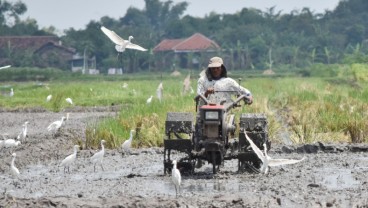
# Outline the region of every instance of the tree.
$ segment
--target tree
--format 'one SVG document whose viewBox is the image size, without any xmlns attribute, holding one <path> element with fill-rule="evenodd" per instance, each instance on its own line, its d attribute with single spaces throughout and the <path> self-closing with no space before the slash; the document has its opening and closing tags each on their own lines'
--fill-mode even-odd
<svg viewBox="0 0 368 208">
<path fill-rule="evenodd" d="M 16 3 L 11 3 L 7 1 L 4 1 L 0 0 L 0 25 L 3 26 L 7 25 L 8 26 L 15 24 L 19 22 L 19 15 L 20 15 L 24 14 L 27 10 L 27 8 L 25 4 L 19 1 L 15 2 Z"/>
</svg>

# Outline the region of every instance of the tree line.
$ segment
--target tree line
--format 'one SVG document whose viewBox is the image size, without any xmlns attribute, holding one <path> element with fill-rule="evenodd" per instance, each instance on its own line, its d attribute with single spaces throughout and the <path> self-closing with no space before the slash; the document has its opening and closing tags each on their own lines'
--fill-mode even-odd
<svg viewBox="0 0 368 208">
<path fill-rule="evenodd" d="M 110 67 L 125 66 L 127 71 L 134 72 L 138 71 L 157 70 L 154 65 L 155 55 L 152 50 L 161 40 L 183 38 L 188 37 L 197 32 L 201 33 L 218 43 L 222 49 L 219 53 L 230 60 L 232 68 L 245 70 L 256 69 L 282 68 L 287 69 L 303 68 L 318 63 L 326 64 L 355 63 L 368 63 L 368 19 L 368 0 L 342 0 L 333 11 L 326 10 L 322 13 L 314 13 L 307 7 L 287 13 L 283 13 L 272 7 L 264 11 L 252 8 L 244 8 L 233 14 L 220 14 L 213 12 L 201 18 L 183 14 L 189 5 L 185 1 L 175 4 L 171 1 L 145 0 L 145 9 L 139 9 L 131 6 L 123 17 L 116 19 L 105 16 L 98 21 L 90 21 L 84 29 L 78 30 L 71 28 L 64 31 L 64 35 L 60 37 L 65 45 L 75 48 L 81 54 L 86 53 L 88 57 L 95 57 L 97 68 L 106 69 Z M 6 1 L 0 1 L 0 35 L 56 35 L 54 27 L 40 29 L 34 19 L 20 20 L 20 16 L 27 11 L 27 6 L 20 1 L 13 4 Z M 138 51 L 126 50 L 119 61 L 112 43 L 99 29 L 103 25 L 125 38 L 132 34 L 135 41 L 151 51 L 144 53 Z"/>
</svg>

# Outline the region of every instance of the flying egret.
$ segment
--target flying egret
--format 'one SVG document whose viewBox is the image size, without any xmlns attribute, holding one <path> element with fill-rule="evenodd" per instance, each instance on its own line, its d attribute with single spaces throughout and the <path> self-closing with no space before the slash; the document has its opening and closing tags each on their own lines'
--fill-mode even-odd
<svg viewBox="0 0 368 208">
<path fill-rule="evenodd" d="M 152 100 L 153 96 L 152 95 L 147 99 L 146 103 L 149 104 L 153 101 Z"/>
<path fill-rule="evenodd" d="M 12 67 L 10 66 L 12 65 L 8 65 L 0 67 L 0 70 L 8 68 Z"/>
<path fill-rule="evenodd" d="M 11 88 L 9 96 L 12 97 L 14 96 L 14 93 L 13 88 Z"/>
<path fill-rule="evenodd" d="M 51 94 L 47 96 L 46 101 L 47 102 L 48 102 L 52 99 L 52 95 Z"/>
<path fill-rule="evenodd" d="M 65 99 L 66 101 L 67 102 L 72 105 L 73 105 L 73 103 L 72 99 L 68 97 L 68 98 Z"/>
<path fill-rule="evenodd" d="M 130 154 L 130 150 L 133 137 L 133 132 L 136 132 L 133 130 L 130 131 L 130 136 L 128 140 L 125 140 L 121 147 L 123 148 L 121 149 L 125 152 L 123 153 L 129 152 Z"/>
<path fill-rule="evenodd" d="M 16 153 L 12 153 L 11 169 L 11 174 L 12 174 L 14 178 L 18 178 L 20 174 L 20 173 L 17 167 L 15 167 L 15 164 L 14 164 L 16 156 Z"/>
<path fill-rule="evenodd" d="M 104 154 L 105 153 L 104 146 L 105 140 L 101 140 L 101 149 L 100 151 L 95 153 L 90 159 L 90 160 L 94 165 L 94 173 L 96 170 L 96 164 L 98 163 L 100 164 L 103 171 L 104 171 L 103 164 L 102 165 Z"/>
<path fill-rule="evenodd" d="M 263 144 L 264 148 L 264 153 L 260 150 L 248 136 L 245 131 L 244 131 L 246 138 L 250 144 L 252 146 L 251 147 L 255 153 L 262 162 L 261 169 L 260 167 L 260 172 L 266 174 L 268 173 L 269 167 L 271 167 L 289 164 L 294 164 L 302 161 L 306 158 L 303 157 L 303 158 L 299 160 L 287 159 L 272 159 L 267 153 L 267 148 L 266 144 Z"/>
<path fill-rule="evenodd" d="M 161 103 L 163 96 L 163 84 L 161 81 L 156 91 L 157 97 Z"/>
<path fill-rule="evenodd" d="M 63 116 L 62 117 L 60 120 L 55 121 L 48 126 L 47 129 L 49 131 L 53 131 L 55 132 L 62 126 L 63 122 L 66 118 Z"/>
<path fill-rule="evenodd" d="M 136 44 L 131 43 L 131 41 L 133 38 L 133 36 L 129 36 L 128 40 L 125 40 L 118 35 L 113 31 L 108 29 L 103 26 L 102 25 L 101 29 L 106 36 L 113 42 L 116 44 L 115 48 L 119 53 L 124 52 L 126 48 L 131 49 L 133 49 L 142 51 L 146 51 L 148 50 Z"/>
<path fill-rule="evenodd" d="M 181 177 L 180 171 L 177 168 L 177 161 L 175 160 L 173 160 L 172 165 L 173 163 L 172 174 L 172 182 L 174 183 L 176 192 L 176 196 L 178 195 L 178 191 L 180 193 Z"/>
<path fill-rule="evenodd" d="M 27 126 L 29 122 L 27 121 L 21 126 L 23 127 L 21 132 L 18 136 L 17 139 L 20 140 L 25 141 L 25 140 L 27 136 Z"/>
<path fill-rule="evenodd" d="M 60 165 L 63 166 L 64 166 L 64 173 L 66 172 L 66 168 L 68 169 L 68 173 L 70 172 L 69 169 L 70 165 L 74 163 L 76 159 L 77 155 L 77 152 L 80 146 L 78 145 L 74 145 L 73 150 L 74 148 L 74 152 L 70 155 L 68 156 L 63 160 L 62 161 Z"/>
</svg>

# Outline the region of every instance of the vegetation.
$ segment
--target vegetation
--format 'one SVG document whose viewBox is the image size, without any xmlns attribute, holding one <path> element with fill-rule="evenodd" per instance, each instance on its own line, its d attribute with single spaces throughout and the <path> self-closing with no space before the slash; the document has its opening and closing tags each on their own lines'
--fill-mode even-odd
<svg viewBox="0 0 368 208">
<path fill-rule="evenodd" d="M 220 14 L 213 12 L 202 18 L 184 15 L 189 3 L 185 1 L 175 4 L 171 1 L 145 0 L 145 8 L 141 10 L 131 6 L 120 19 L 115 19 L 105 16 L 98 21 L 92 21 L 88 23 L 85 29 L 77 30 L 70 28 L 60 37 L 64 45 L 76 48 L 79 54 L 86 53 L 88 57 L 96 57 L 97 68 L 105 72 L 109 67 L 118 68 L 123 67 L 128 72 L 133 72 L 167 70 L 154 65 L 159 55 L 151 52 L 145 53 L 127 50 L 121 58 L 121 62 L 116 62 L 116 52 L 111 42 L 99 29 L 102 24 L 124 37 L 134 35 L 136 41 L 141 45 L 152 50 L 160 41 L 167 38 L 171 39 L 188 37 L 197 32 L 201 33 L 216 41 L 223 49 L 217 53 L 225 58 L 230 68 L 237 70 L 258 70 L 287 68 L 291 70 L 299 70 L 317 63 L 324 64 L 342 64 L 367 63 L 368 41 L 368 23 L 366 19 L 366 12 L 368 8 L 368 0 L 341 0 L 334 10 L 321 13 L 313 13 L 308 7 L 288 13 L 280 13 L 275 6 L 264 11 L 250 8 L 239 8 L 239 12 L 232 14 Z M 53 35 L 56 28 L 45 28 L 39 29 L 35 20 L 29 19 L 22 21 L 18 18 L 27 10 L 26 5 L 20 2 L 12 3 L 0 1 L 0 35 Z M 34 59 L 31 54 L 8 54 L 5 50 L 1 56 L 11 56 L 14 66 L 30 66 L 30 59 Z M 195 57 L 199 59 L 203 65 L 208 60 L 200 60 L 201 54 L 188 54 L 188 58 Z M 184 67 L 185 65 L 178 63 L 176 67 Z M 167 62 L 175 62 L 175 59 L 171 59 Z"/>
<path fill-rule="evenodd" d="M 98 75 L 82 81 L 78 79 L 70 79 L 70 74 L 63 74 L 70 80 L 66 82 L 66 77 L 42 83 L 28 82 L 6 82 L 1 88 L 2 92 L 9 92 L 10 88 L 14 88 L 15 96 L 11 97 L 1 96 L 0 101 L 0 107 L 7 108 L 40 107 L 53 111 L 59 111 L 69 106 L 65 101 L 65 97 L 71 97 L 77 106 L 106 106 L 117 105 L 121 107 L 120 113 L 115 117 L 106 119 L 101 122 L 91 124 L 86 130 L 87 144 L 92 146 L 97 145 L 100 138 L 105 138 L 108 147 L 119 147 L 123 140 L 128 139 L 130 129 L 135 129 L 137 133 L 133 141 L 133 146 L 137 147 L 148 146 L 161 146 L 163 141 L 166 116 L 166 112 L 191 112 L 195 115 L 195 105 L 192 94 L 182 95 L 182 84 L 185 77 L 185 73 L 179 77 L 173 77 L 166 73 L 162 74 L 164 90 L 164 100 L 160 103 L 156 97 L 156 89 L 161 80 L 161 74 L 146 74 L 128 75 L 112 79 L 111 77 Z M 242 78 L 242 84 L 251 90 L 256 98 L 254 104 L 233 110 L 237 114 L 246 112 L 265 113 L 269 122 L 269 134 L 272 141 L 277 142 L 288 140 L 297 143 L 309 143 L 317 141 L 334 142 L 367 142 L 368 128 L 368 103 L 368 92 L 367 83 L 356 77 L 352 70 L 356 65 L 337 67 L 338 76 L 331 78 L 312 77 L 308 78 L 300 77 L 271 77 L 254 74 L 252 79 L 243 73 L 232 72 L 231 76 L 235 78 Z M 146 100 L 152 94 L 155 98 L 150 105 L 146 105 Z M 49 103 L 45 101 L 48 94 L 52 94 L 53 98 Z M 192 79 L 192 88 L 196 87 L 196 78 L 195 75 Z M 127 88 L 123 87 L 124 83 L 128 84 Z"/>
</svg>

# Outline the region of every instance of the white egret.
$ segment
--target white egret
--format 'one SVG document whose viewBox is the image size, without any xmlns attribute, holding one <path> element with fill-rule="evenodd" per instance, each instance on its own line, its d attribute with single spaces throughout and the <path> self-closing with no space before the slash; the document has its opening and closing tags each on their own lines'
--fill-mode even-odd
<svg viewBox="0 0 368 208">
<path fill-rule="evenodd" d="M 47 96 L 46 101 L 47 102 L 48 102 L 52 99 L 52 95 L 51 94 Z"/>
<path fill-rule="evenodd" d="M 12 67 L 10 66 L 12 65 L 8 65 L 0 67 L 0 70 L 8 68 Z"/>
<path fill-rule="evenodd" d="M 124 152 L 125 153 L 129 152 L 130 154 L 130 150 L 133 137 L 133 132 L 136 132 L 133 130 L 130 131 L 130 136 L 128 140 L 125 140 L 121 147 L 122 147 L 122 149 Z"/>
<path fill-rule="evenodd" d="M 131 43 L 131 41 L 133 38 L 133 36 L 129 36 L 128 40 L 125 40 L 119 36 L 113 31 L 108 29 L 103 26 L 102 25 L 101 29 L 106 36 L 113 42 L 116 44 L 115 49 L 119 52 L 124 52 L 126 48 L 131 49 L 133 49 L 142 51 L 146 51 L 148 50 L 136 44 Z"/>
<path fill-rule="evenodd" d="M 12 155 L 11 168 L 10 166 L 11 171 L 11 175 L 12 174 L 14 178 L 18 178 L 20 174 L 19 170 L 17 170 L 19 169 L 15 166 L 14 161 L 15 163 L 16 153 L 13 153 Z"/>
<path fill-rule="evenodd" d="M 161 81 L 156 91 L 157 97 L 161 103 L 163 96 L 163 84 Z"/>
<path fill-rule="evenodd" d="M 17 139 L 20 140 L 25 141 L 25 140 L 27 136 L 27 126 L 29 122 L 27 121 L 21 126 L 23 127 L 21 132 L 18 136 Z"/>
<path fill-rule="evenodd" d="M 190 87 L 191 89 L 190 82 L 190 75 L 189 73 L 185 79 L 184 78 L 183 85 L 183 92 L 184 96 L 188 91 L 189 93 Z"/>
<path fill-rule="evenodd" d="M 180 171 L 177 168 L 177 161 L 175 160 L 173 160 L 172 165 L 173 163 L 172 174 L 172 181 L 174 184 L 176 192 L 176 196 L 178 195 L 178 191 L 180 193 L 181 177 Z"/>
<path fill-rule="evenodd" d="M 149 104 L 153 101 L 152 100 L 153 96 L 152 95 L 147 99 L 146 103 Z"/>
<path fill-rule="evenodd" d="M 191 86 L 190 88 L 190 93 L 193 94 L 194 94 L 194 90 Z"/>
<path fill-rule="evenodd" d="M 101 140 L 101 149 L 100 151 L 95 153 L 90 159 L 90 160 L 94 165 L 94 173 L 96 170 L 96 164 L 98 163 L 100 164 L 103 171 L 104 171 L 103 164 L 102 165 L 104 155 L 105 153 L 104 146 L 105 140 Z"/>
<path fill-rule="evenodd" d="M 14 91 L 12 87 L 9 94 L 10 97 L 13 97 L 14 95 Z"/>
<path fill-rule="evenodd" d="M 5 148 L 9 148 L 16 147 L 22 143 L 19 141 L 17 141 L 13 139 L 7 139 L 3 141 L 3 145 Z"/>
<path fill-rule="evenodd" d="M 48 126 L 47 129 L 49 131 L 53 131 L 55 132 L 62 126 L 63 122 L 66 118 L 63 116 L 62 117 L 60 120 L 55 121 Z"/>
<path fill-rule="evenodd" d="M 73 103 L 72 99 L 68 97 L 68 98 L 65 99 L 66 101 L 67 102 L 72 105 L 73 105 Z"/>
<path fill-rule="evenodd" d="M 272 159 L 267 153 L 267 149 L 266 144 L 263 144 L 264 148 L 264 153 L 260 150 L 248 136 L 245 131 L 244 131 L 246 138 L 250 144 L 252 146 L 251 147 L 255 153 L 262 162 L 261 169 L 260 167 L 260 172 L 266 174 L 268 173 L 269 167 L 279 166 L 281 165 L 294 164 L 302 161 L 306 158 L 303 157 L 303 158 L 299 160 L 289 159 Z"/>
<path fill-rule="evenodd" d="M 70 165 L 74 163 L 76 159 L 77 155 L 77 152 L 80 146 L 78 145 L 74 145 L 73 150 L 74 148 L 74 152 L 70 155 L 68 156 L 63 160 L 62 161 L 60 165 L 63 166 L 64 166 L 64 174 L 66 170 L 66 168 L 68 169 L 68 173 L 70 172 L 69 169 Z"/>
</svg>

